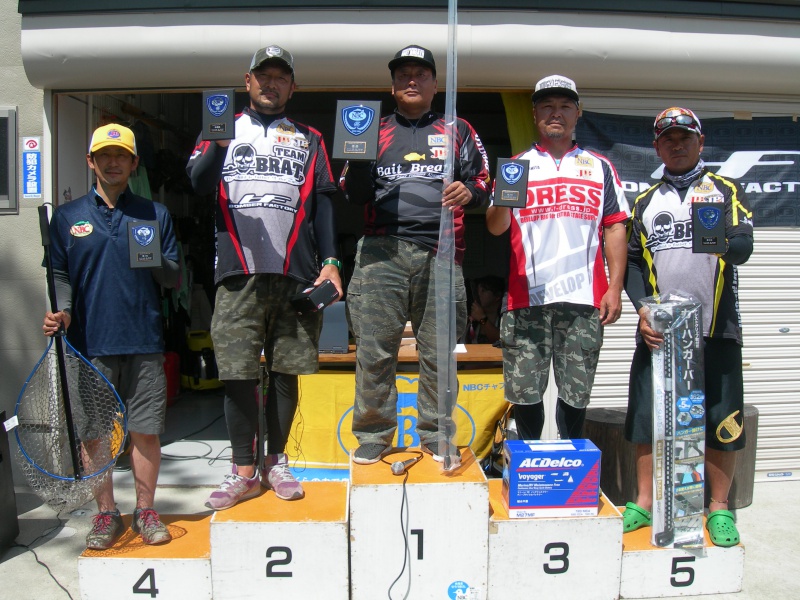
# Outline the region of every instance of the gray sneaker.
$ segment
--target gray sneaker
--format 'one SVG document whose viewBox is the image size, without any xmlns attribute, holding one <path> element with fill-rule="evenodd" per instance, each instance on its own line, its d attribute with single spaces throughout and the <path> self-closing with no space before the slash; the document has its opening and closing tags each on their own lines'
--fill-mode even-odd
<svg viewBox="0 0 800 600">
<path fill-rule="evenodd" d="M 122 519 L 118 510 L 112 511 L 100 512 L 93 517 L 93 526 L 86 538 L 86 545 L 87 549 L 98 550 L 104 550 L 110 548 L 123 532 L 124 527 Z"/>
<path fill-rule="evenodd" d="M 217 490 L 211 494 L 205 504 L 206 507 L 215 510 L 224 510 L 232 507 L 240 501 L 257 496 L 260 492 L 259 480 L 257 471 L 253 478 L 246 478 L 237 474 L 236 469 L 236 465 L 233 465 L 231 473 L 226 475 L 224 480 Z"/>
<path fill-rule="evenodd" d="M 287 455 L 284 453 L 267 455 L 265 458 L 261 476 L 261 486 L 273 490 L 278 498 L 285 500 L 294 500 L 304 498 L 304 492 L 301 485 L 295 478 L 289 469 Z"/>
<path fill-rule="evenodd" d="M 442 463 L 444 461 L 443 456 L 439 455 L 438 442 L 432 442 L 422 446 L 423 451 L 431 455 L 434 461 Z M 460 450 L 454 445 L 452 446 L 454 453 L 450 456 L 451 462 L 451 466 L 456 467 L 460 466 L 461 462 L 461 457 Z"/>
<path fill-rule="evenodd" d="M 390 448 L 389 446 L 383 444 L 373 443 L 366 443 L 359 446 L 353 454 L 353 463 L 365 465 L 376 463 L 389 452 Z"/>
<path fill-rule="evenodd" d="M 145 544 L 153 545 L 169 542 L 172 538 L 166 526 L 160 520 L 158 513 L 152 508 L 135 508 L 131 528 L 136 533 L 140 533 Z"/>
</svg>

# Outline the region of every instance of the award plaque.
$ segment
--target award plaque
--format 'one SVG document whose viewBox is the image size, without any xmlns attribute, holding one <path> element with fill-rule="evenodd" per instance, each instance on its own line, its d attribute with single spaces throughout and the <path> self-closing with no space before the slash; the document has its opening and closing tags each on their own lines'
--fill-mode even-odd
<svg viewBox="0 0 800 600">
<path fill-rule="evenodd" d="M 161 253 L 161 245 L 159 225 L 157 221 L 139 221 L 128 224 L 129 255 L 131 268 L 157 268 L 162 266 Z"/>
<path fill-rule="evenodd" d="M 514 208 L 525 208 L 527 201 L 527 192 L 529 165 L 529 160 L 518 160 L 506 158 L 498 158 L 493 205 Z"/>
<path fill-rule="evenodd" d="M 707 253 L 724 254 L 727 250 L 725 224 L 725 205 L 721 202 L 692 202 L 692 253 Z"/>
<path fill-rule="evenodd" d="M 234 138 L 234 124 L 235 118 L 234 97 L 234 89 L 223 89 L 221 90 L 208 90 L 203 92 L 202 122 L 203 126 L 201 138 L 205 140 L 221 140 Z"/>
<path fill-rule="evenodd" d="M 356 101 L 338 100 L 337 106 L 332 158 L 337 159 L 373 161 L 377 156 L 377 145 L 381 114 L 381 101 Z"/>
</svg>

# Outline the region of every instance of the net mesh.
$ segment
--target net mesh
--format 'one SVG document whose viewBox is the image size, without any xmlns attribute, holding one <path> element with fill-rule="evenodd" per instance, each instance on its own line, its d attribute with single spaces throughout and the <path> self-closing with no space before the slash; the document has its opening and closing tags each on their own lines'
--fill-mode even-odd
<svg viewBox="0 0 800 600">
<path fill-rule="evenodd" d="M 74 449 L 70 439 L 64 390 L 59 372 L 57 355 L 52 339 L 47 350 L 24 385 L 17 402 L 16 414 L 18 422 L 15 432 L 18 444 L 19 464 L 31 488 L 41 499 L 58 513 L 69 512 L 89 501 L 97 488 L 111 476 L 113 466 L 123 447 L 126 431 L 124 406 L 112 385 L 96 368 L 68 344 L 64 354 L 66 381 L 73 431 Z"/>
</svg>

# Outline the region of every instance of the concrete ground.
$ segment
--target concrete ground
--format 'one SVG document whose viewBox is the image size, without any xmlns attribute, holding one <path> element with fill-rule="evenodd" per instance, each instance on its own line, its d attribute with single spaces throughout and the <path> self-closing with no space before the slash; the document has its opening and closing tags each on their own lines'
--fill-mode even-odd
<svg viewBox="0 0 800 600">
<path fill-rule="evenodd" d="M 63 522 L 27 488 L 15 487 L 20 531 L 16 545 L 0 553 L 0 596 L 22 600 L 79 599 L 80 595 L 78 580 L 78 557 L 85 548 L 85 537 L 90 528 L 94 507 L 90 504 L 68 515 Z M 210 491 L 218 484 L 229 467 L 228 454 L 220 394 L 206 393 L 187 401 L 182 401 L 170 410 L 164 441 L 183 440 L 164 446 L 164 460 L 156 498 L 157 509 L 163 514 L 210 514 L 203 504 Z M 755 484 L 752 505 L 737 511 L 738 526 L 745 549 L 745 567 L 743 589 L 740 593 L 701 596 L 710 600 L 795 600 L 800 597 L 800 580 L 798 568 L 800 561 L 800 522 L 786 506 L 800 495 L 800 481 L 779 481 Z M 114 474 L 117 503 L 123 512 L 130 513 L 136 501 L 129 471 L 119 470 Z"/>
</svg>

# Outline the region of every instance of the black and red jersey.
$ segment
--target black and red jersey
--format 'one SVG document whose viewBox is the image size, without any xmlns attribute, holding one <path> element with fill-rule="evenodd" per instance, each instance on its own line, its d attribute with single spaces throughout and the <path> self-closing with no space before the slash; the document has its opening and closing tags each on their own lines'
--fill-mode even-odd
<svg viewBox="0 0 800 600">
<path fill-rule="evenodd" d="M 320 260 L 316 247 L 319 236 L 315 234 L 314 220 L 318 213 L 318 203 L 331 202 L 329 195 L 336 190 L 322 136 L 318 131 L 282 115 L 273 118 L 245 108 L 236 118 L 235 137 L 226 149 L 213 142 L 199 141 L 188 163 L 187 170 L 197 193 L 210 193 L 218 184 L 218 197 L 216 226 L 217 248 L 215 275 L 216 283 L 231 275 L 269 273 L 285 275 L 304 282 L 311 282 L 318 276 Z M 335 256 L 335 249 L 320 248 L 324 256 Z M 323 211 L 323 215 L 332 216 L 332 209 Z M 335 232 L 324 236 L 335 240 Z"/>
<path fill-rule="evenodd" d="M 405 239 L 433 250 L 438 244 L 446 161 L 449 149 L 444 116 L 431 111 L 416 121 L 410 121 L 396 112 L 383 118 L 380 125 L 377 160 L 372 164 L 367 177 L 366 169 L 346 167 L 341 184 L 348 200 L 355 204 L 365 204 L 365 235 L 390 235 Z M 489 195 L 489 172 L 488 159 L 478 135 L 469 123 L 457 118 L 453 180 L 463 182 L 474 196 L 467 208 L 477 207 L 485 203 Z M 454 212 L 456 259 L 460 262 L 464 250 L 463 211 L 459 206 Z"/>
</svg>

